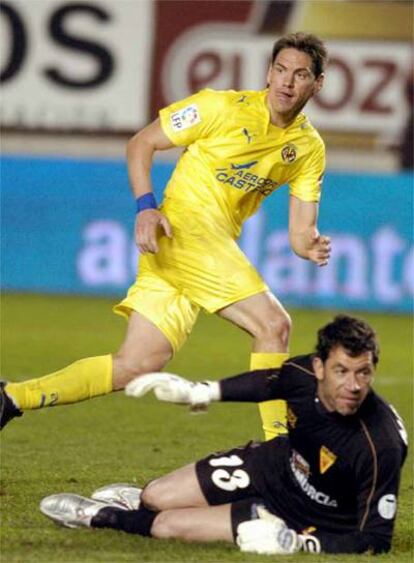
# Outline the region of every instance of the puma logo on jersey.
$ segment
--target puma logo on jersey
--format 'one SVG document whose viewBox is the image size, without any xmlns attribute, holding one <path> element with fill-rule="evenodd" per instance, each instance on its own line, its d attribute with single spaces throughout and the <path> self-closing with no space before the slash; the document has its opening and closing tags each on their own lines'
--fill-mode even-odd
<svg viewBox="0 0 414 563">
<path fill-rule="evenodd" d="M 244 134 L 246 138 L 248 143 L 250 143 L 253 137 L 249 132 L 247 128 L 243 128 L 242 130 L 243 136 Z"/>
</svg>

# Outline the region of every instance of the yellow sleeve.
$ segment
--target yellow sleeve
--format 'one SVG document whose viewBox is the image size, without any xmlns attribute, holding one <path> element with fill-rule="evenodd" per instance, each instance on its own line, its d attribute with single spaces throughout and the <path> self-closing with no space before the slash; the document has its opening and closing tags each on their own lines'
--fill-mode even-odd
<svg viewBox="0 0 414 563">
<path fill-rule="evenodd" d="M 321 194 L 321 187 L 323 179 L 323 175 L 325 170 L 325 147 L 323 141 L 320 139 L 318 144 L 312 152 L 311 150 L 309 157 L 303 164 L 298 174 L 289 184 L 289 193 L 294 196 L 303 201 L 310 202 L 319 202 Z"/>
<path fill-rule="evenodd" d="M 187 146 L 194 142 L 198 139 L 207 137 L 218 127 L 223 123 L 223 112 L 229 107 L 227 91 L 220 92 L 209 89 L 205 89 L 193 95 L 172 104 L 160 110 L 159 115 L 162 128 L 164 132 L 173 144 L 177 146 Z"/>
</svg>

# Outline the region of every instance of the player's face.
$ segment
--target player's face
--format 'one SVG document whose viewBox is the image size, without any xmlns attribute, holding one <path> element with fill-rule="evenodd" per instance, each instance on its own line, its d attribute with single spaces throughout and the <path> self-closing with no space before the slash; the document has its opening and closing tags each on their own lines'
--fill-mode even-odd
<svg viewBox="0 0 414 563">
<path fill-rule="evenodd" d="M 312 59 L 308 54 L 292 48 L 281 49 L 275 60 L 269 69 L 267 77 L 268 86 L 269 90 L 267 99 L 273 123 L 279 126 L 289 123 L 299 113 L 306 103 L 315 93 L 319 91 L 323 83 L 323 74 L 316 78 L 313 73 L 312 66 Z"/>
<path fill-rule="evenodd" d="M 318 382 L 318 395 L 320 400 L 329 411 L 333 412 L 335 411 L 343 415 L 351 415 L 357 412 L 357 411 L 369 392 L 373 378 L 375 369 L 371 351 L 365 352 L 358 356 L 354 357 L 350 356 L 344 348 L 338 346 L 331 351 L 325 363 L 319 358 L 314 358 L 313 365 Z"/>
</svg>

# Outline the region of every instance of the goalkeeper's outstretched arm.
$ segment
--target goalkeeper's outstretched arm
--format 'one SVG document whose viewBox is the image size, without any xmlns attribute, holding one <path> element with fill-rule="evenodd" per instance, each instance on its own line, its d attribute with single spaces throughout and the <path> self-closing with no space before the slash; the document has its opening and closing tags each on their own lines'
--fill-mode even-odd
<svg viewBox="0 0 414 563">
<path fill-rule="evenodd" d="M 188 405 L 194 410 L 204 410 L 208 404 L 214 401 L 260 402 L 281 397 L 278 390 L 279 370 L 275 369 L 267 369 L 244 373 L 218 381 L 193 382 L 174 374 L 166 373 L 150 373 L 132 380 L 126 387 L 125 391 L 128 396 L 141 397 L 152 390 L 156 396 L 158 400 Z"/>
</svg>

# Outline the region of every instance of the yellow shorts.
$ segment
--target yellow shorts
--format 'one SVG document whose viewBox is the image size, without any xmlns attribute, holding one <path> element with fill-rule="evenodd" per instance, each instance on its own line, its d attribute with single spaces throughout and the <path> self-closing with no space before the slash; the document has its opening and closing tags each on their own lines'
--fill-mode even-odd
<svg viewBox="0 0 414 563">
<path fill-rule="evenodd" d="M 114 308 L 115 312 L 128 317 L 132 311 L 137 311 L 147 318 L 163 332 L 170 342 L 175 352 L 182 346 L 193 327 L 200 309 L 213 313 L 235 302 L 261 292 L 268 290 L 267 286 L 235 242 L 228 231 L 217 226 L 215 222 L 209 224 L 204 217 L 184 213 L 181 208 L 179 214 L 170 205 L 167 215 L 173 227 L 173 239 L 161 236 L 159 240 L 159 251 L 156 255 L 148 254 L 140 256 L 137 280 L 130 288 L 125 299 Z"/>
</svg>

